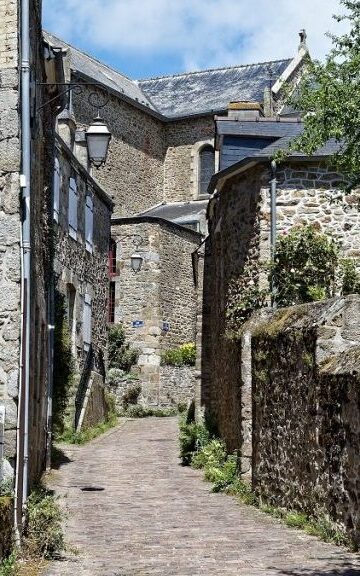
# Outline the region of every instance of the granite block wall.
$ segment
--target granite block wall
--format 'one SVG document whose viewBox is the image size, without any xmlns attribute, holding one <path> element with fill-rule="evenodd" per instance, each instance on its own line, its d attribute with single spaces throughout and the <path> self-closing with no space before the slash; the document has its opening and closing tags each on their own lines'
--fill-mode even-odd
<svg viewBox="0 0 360 576">
<path fill-rule="evenodd" d="M 329 518 L 359 546 L 360 541 L 359 484 L 360 460 L 358 449 L 360 434 L 359 426 L 360 312 L 360 296 L 353 296 L 280 310 L 254 328 L 252 336 L 253 439 L 253 487 L 262 499 L 272 505 L 300 511 L 312 516 Z"/>
<path fill-rule="evenodd" d="M 195 341 L 196 317 L 196 295 L 193 276 L 191 254 L 201 241 L 200 234 L 166 222 L 135 220 L 131 225 L 125 220 L 120 224 L 112 223 L 112 235 L 117 243 L 117 274 L 113 279 L 116 288 L 115 321 L 123 323 L 128 340 L 139 352 L 138 367 L 139 377 L 143 387 L 142 397 L 145 404 L 163 404 L 163 398 L 171 396 L 162 391 L 164 381 L 160 364 L 162 351 L 184 343 Z M 130 259 L 133 252 L 139 253 L 144 259 L 141 271 L 135 274 L 131 269 Z M 173 398 L 178 394 L 174 388 Z M 137 320 L 143 324 L 136 325 Z"/>
</svg>

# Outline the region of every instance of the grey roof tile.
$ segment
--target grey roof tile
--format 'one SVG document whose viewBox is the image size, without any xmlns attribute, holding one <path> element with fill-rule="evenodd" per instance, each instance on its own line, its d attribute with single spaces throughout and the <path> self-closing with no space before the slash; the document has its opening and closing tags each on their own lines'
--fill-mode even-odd
<svg viewBox="0 0 360 576">
<path fill-rule="evenodd" d="M 70 50 L 70 65 L 72 70 L 81 73 L 97 82 L 98 82 L 125 96 L 156 111 L 156 109 L 143 92 L 136 81 L 132 80 L 89 55 L 72 46 L 49 33 L 44 31 L 43 33 L 45 38 L 51 45 L 64 48 Z"/>
<path fill-rule="evenodd" d="M 265 87 L 269 85 L 271 77 L 273 82 L 282 74 L 291 61 L 290 59 L 271 62 L 230 67 L 157 78 L 139 81 L 140 87 L 161 113 L 169 117 L 176 117 L 225 110 L 230 101 L 263 101 L 263 94 Z"/>
<path fill-rule="evenodd" d="M 176 221 L 188 221 L 197 220 L 200 214 L 205 211 L 208 203 L 208 199 L 189 202 L 165 203 L 159 206 L 156 206 L 142 213 L 141 216 L 149 216 L 158 217 L 175 222 Z"/>
<path fill-rule="evenodd" d="M 286 121 L 268 121 L 264 120 L 258 121 L 235 121 L 219 120 L 216 122 L 217 132 L 218 135 L 245 136 L 272 137 L 297 136 L 302 130 L 302 125 L 300 122 Z"/>
<path fill-rule="evenodd" d="M 226 109 L 229 102 L 233 100 L 262 101 L 264 88 L 268 85 L 271 77 L 273 82 L 281 75 L 291 61 L 290 59 L 258 64 L 237 66 L 203 71 L 138 81 L 129 78 L 75 47 L 67 43 L 48 32 L 44 31 L 44 39 L 52 45 L 68 49 L 70 54 L 70 61 L 71 69 L 80 73 L 110 88 L 119 94 L 147 107 L 155 113 L 171 118 L 216 112 Z"/>
</svg>

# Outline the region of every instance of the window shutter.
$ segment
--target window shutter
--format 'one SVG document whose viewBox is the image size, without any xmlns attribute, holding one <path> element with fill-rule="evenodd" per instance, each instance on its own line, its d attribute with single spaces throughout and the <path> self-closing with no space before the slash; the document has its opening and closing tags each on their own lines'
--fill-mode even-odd
<svg viewBox="0 0 360 576">
<path fill-rule="evenodd" d="M 93 252 L 93 201 L 91 195 L 87 194 L 86 198 L 85 211 L 85 238 L 86 248 L 89 252 Z"/>
<path fill-rule="evenodd" d="M 54 163 L 54 170 L 53 193 L 53 217 L 54 221 L 59 222 L 60 199 L 60 165 L 59 160 L 56 156 Z"/>
<path fill-rule="evenodd" d="M 91 297 L 89 294 L 85 294 L 84 298 L 83 319 L 83 345 L 85 350 L 88 351 L 91 343 L 92 327 L 92 316 Z"/>
<path fill-rule="evenodd" d="M 69 178 L 69 205 L 68 214 L 69 234 L 72 238 L 77 239 L 77 207 L 78 201 L 76 180 L 73 178 Z"/>
</svg>

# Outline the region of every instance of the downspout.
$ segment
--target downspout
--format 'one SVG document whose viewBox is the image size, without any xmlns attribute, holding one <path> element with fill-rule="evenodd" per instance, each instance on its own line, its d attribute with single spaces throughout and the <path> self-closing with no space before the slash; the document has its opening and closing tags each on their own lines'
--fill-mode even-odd
<svg viewBox="0 0 360 576">
<path fill-rule="evenodd" d="M 21 166 L 20 185 L 22 189 L 22 219 L 21 242 L 21 316 L 23 320 L 21 338 L 21 360 L 22 366 L 20 371 L 19 386 L 19 425 L 20 435 L 22 429 L 23 454 L 19 454 L 19 442 L 16 467 L 16 482 L 19 490 L 15 498 L 15 526 L 17 535 L 19 530 L 18 518 L 20 499 L 23 510 L 27 499 L 28 491 L 29 427 L 29 395 L 30 379 L 29 375 L 30 361 L 30 275 L 31 271 L 30 216 L 31 176 L 30 153 L 31 140 L 30 123 L 30 40 L 29 17 L 29 0 L 21 0 L 20 5 L 21 14 L 20 19 L 21 26 L 20 39 L 21 66 L 20 87 L 21 109 Z M 20 476 L 22 480 L 22 486 L 18 486 Z M 23 416 L 23 423 L 20 422 Z M 22 414 L 22 404 L 24 409 Z"/>
<path fill-rule="evenodd" d="M 271 164 L 272 176 L 271 182 L 270 203 L 270 215 L 271 219 L 270 234 L 270 244 L 271 264 L 272 268 L 271 277 L 271 299 L 272 307 L 276 309 L 276 303 L 275 292 L 276 288 L 274 284 L 273 269 L 274 260 L 275 256 L 276 244 L 276 205 L 277 185 L 276 172 L 277 166 L 275 160 L 272 160 Z"/>
</svg>

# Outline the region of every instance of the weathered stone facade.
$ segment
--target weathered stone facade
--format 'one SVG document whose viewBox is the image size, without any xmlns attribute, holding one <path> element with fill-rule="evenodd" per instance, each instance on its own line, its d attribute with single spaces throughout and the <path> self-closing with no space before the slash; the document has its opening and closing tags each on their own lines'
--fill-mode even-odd
<svg viewBox="0 0 360 576">
<path fill-rule="evenodd" d="M 177 403 L 175 387 L 172 396 L 162 389 L 162 367 L 160 367 L 161 352 L 188 342 L 195 342 L 196 318 L 196 295 L 192 267 L 191 255 L 201 241 L 201 235 L 161 219 L 143 218 L 134 219 L 113 220 L 112 234 L 117 243 L 117 270 L 113 280 L 116 284 L 115 321 L 123 323 L 128 338 L 139 353 L 138 365 L 143 389 L 142 395 L 145 402 L 152 404 L 163 404 L 163 399 L 172 397 Z M 137 274 L 132 271 L 130 265 L 130 256 L 137 251 L 143 258 L 143 266 Z M 137 327 L 133 323 L 137 321 L 145 323 Z M 181 387 L 180 383 L 179 395 L 182 396 Z"/>
<path fill-rule="evenodd" d="M 360 460 L 358 449 L 360 437 L 359 423 L 360 297 L 358 295 L 280 310 L 255 327 L 252 336 L 253 444 L 253 486 L 261 498 L 272 505 L 302 511 L 309 515 L 328 517 L 349 534 L 356 544 L 360 544 L 359 485 Z"/>
<path fill-rule="evenodd" d="M 56 290 L 63 298 L 66 308 L 73 353 L 76 360 L 78 373 L 81 373 L 90 344 L 94 355 L 94 369 L 102 375 L 106 363 L 107 333 L 108 265 L 108 250 L 110 238 L 110 219 L 113 203 L 107 196 L 78 161 L 63 141 L 58 136 L 56 156 L 59 162 L 59 198 L 54 222 L 55 240 L 54 269 Z M 75 179 L 77 194 L 77 233 L 71 236 L 69 226 L 69 188 L 70 178 Z M 85 227 L 87 198 L 91 197 L 92 205 L 92 224 L 93 232 L 90 246 Z M 87 421 L 91 421 L 96 417 L 87 411 Z M 84 308 L 88 306 L 91 311 L 86 319 Z M 91 401 L 89 406 L 95 403 Z M 89 325 L 85 326 L 86 321 Z"/>
<path fill-rule="evenodd" d="M 19 466 L 23 466 L 23 455 L 19 449 L 16 432 L 18 417 L 19 384 L 21 380 L 20 338 L 21 334 L 20 317 L 21 283 L 21 241 L 20 234 L 23 212 L 21 201 L 20 175 L 21 170 L 20 126 L 21 122 L 19 90 L 20 78 L 19 56 L 20 52 L 18 26 L 19 17 L 18 2 L 6 1 L 0 2 L 0 83 L 1 87 L 0 154 L 0 293 L 0 401 L 6 410 L 4 455 L 14 467 L 16 454 Z M 31 178 L 27 183 L 31 191 L 30 204 L 31 284 L 31 300 L 23 304 L 30 307 L 30 355 L 29 394 L 29 476 L 32 480 L 43 469 L 45 454 L 46 438 L 48 357 L 47 350 L 47 294 L 50 260 L 49 247 L 50 243 L 49 228 L 50 196 L 52 174 L 54 125 L 55 121 L 54 111 L 51 106 L 45 106 L 39 111 L 49 96 L 45 87 L 37 86 L 36 91 L 22 97 L 30 97 L 31 121 L 30 145 L 31 149 Z M 33 83 L 46 81 L 42 38 L 40 24 L 40 4 L 35 0 L 30 3 L 30 34 L 31 58 L 30 65 Z M 23 433 L 23 418 L 22 420 L 19 439 Z"/>
<path fill-rule="evenodd" d="M 261 265 L 269 262 L 270 252 L 270 229 L 269 182 L 272 174 L 265 166 L 252 168 L 228 180 L 209 208 L 210 236 L 206 244 L 204 283 L 203 337 L 202 342 L 202 381 L 200 402 L 215 415 L 221 435 L 225 438 L 229 448 L 233 450 L 246 442 L 248 447 L 244 451 L 243 472 L 250 470 L 251 452 L 251 387 L 248 370 L 242 363 L 243 356 L 250 353 L 248 336 L 243 334 L 241 346 L 233 338 L 234 326 L 230 323 L 229 312 L 231 305 L 231 287 L 237 282 L 246 287 L 250 282 L 264 288 L 268 287 L 267 273 Z M 328 166 L 308 163 L 303 165 L 287 164 L 277 175 L 277 192 L 278 234 L 282 233 L 297 223 L 317 223 L 323 232 L 329 232 L 342 242 L 343 255 L 357 258 L 359 248 L 360 216 L 357 207 L 357 198 L 355 194 L 333 201 L 340 193 L 332 187 L 340 181 Z"/>
</svg>

